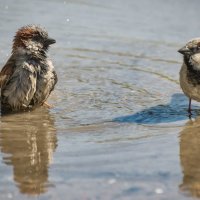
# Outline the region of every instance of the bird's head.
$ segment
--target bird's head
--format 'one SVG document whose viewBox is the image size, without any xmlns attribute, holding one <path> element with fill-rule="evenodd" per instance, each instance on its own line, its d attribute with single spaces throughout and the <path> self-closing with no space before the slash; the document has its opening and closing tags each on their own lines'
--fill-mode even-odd
<svg viewBox="0 0 200 200">
<path fill-rule="evenodd" d="M 200 38 L 196 38 L 191 40 L 190 40 L 185 46 L 178 50 L 178 52 L 182 54 L 184 57 L 185 62 L 192 66 L 194 69 L 199 70 L 200 70 Z"/>
<path fill-rule="evenodd" d="M 200 38 L 197 38 L 190 40 L 187 44 L 177 51 L 180 53 L 184 55 L 185 56 L 189 56 L 193 55 L 197 53 L 200 53 Z"/>
<path fill-rule="evenodd" d="M 26 50 L 27 50 L 27 52 L 36 56 L 43 55 L 45 56 L 48 49 L 50 45 L 55 43 L 56 41 L 48 36 L 48 35 L 47 31 L 39 26 L 35 25 L 28 25 L 21 28 L 17 31 L 13 41 L 13 52 L 15 52 L 18 48 L 22 48 Z"/>
</svg>

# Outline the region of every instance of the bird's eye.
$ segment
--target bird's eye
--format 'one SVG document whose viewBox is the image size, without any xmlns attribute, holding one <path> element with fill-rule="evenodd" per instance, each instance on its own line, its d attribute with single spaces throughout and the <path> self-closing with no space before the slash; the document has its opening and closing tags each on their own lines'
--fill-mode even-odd
<svg viewBox="0 0 200 200">
<path fill-rule="evenodd" d="M 199 46 L 194 46 L 189 49 L 193 52 L 194 52 L 198 51 L 200 48 Z"/>
</svg>

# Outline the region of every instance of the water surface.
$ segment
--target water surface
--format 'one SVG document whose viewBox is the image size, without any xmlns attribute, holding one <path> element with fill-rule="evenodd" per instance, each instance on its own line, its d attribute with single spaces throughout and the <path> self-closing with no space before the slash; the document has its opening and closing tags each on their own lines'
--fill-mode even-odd
<svg viewBox="0 0 200 200">
<path fill-rule="evenodd" d="M 199 113 L 200 104 L 193 103 L 193 119 L 189 120 L 187 114 L 188 101 L 180 89 L 178 79 L 182 58 L 176 51 L 188 40 L 194 37 L 200 36 L 199 11 L 199 2 L 195 0 L 191 1 L 183 0 L 151 0 L 124 0 L 101 1 L 93 0 L 37 0 L 33 1 L 17 0 L 1 0 L 0 7 L 0 65 L 3 66 L 10 55 L 13 36 L 17 29 L 23 25 L 35 23 L 46 27 L 50 36 L 56 39 L 57 43 L 48 51 L 58 72 L 59 81 L 48 102 L 54 105 L 53 109 L 40 108 L 32 112 L 1 116 L 0 121 L 0 199 L 45 199 L 130 199 L 191 199 L 195 197 L 200 197 L 200 186 L 199 159 L 200 145 L 199 130 L 200 126 Z"/>
</svg>

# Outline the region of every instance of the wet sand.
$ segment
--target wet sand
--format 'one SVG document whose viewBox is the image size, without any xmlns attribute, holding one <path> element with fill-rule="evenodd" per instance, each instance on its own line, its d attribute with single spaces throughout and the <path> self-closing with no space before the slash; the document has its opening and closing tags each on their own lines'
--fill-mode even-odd
<svg viewBox="0 0 200 200">
<path fill-rule="evenodd" d="M 5 200 L 10 199 L 21 200 L 34 199 L 47 200 L 104 199 L 191 199 L 200 197 L 200 179 L 199 164 L 200 140 L 199 136 L 200 124 L 200 104 L 193 102 L 193 119 L 189 120 L 187 114 L 188 99 L 183 95 L 179 85 L 179 74 L 182 58 L 176 51 L 188 40 L 194 37 L 200 36 L 200 31 L 198 1 L 148 0 L 135 1 L 129 0 L 123 1 L 71 0 L 67 1 L 59 0 L 24 1 L 2 0 L 0 4 L 0 56 L 0 63 L 2 67 L 10 55 L 13 36 L 17 29 L 23 25 L 35 23 L 46 27 L 50 36 L 56 39 L 57 43 L 51 48 L 49 52 L 58 73 L 59 81 L 55 90 L 49 99 L 49 103 L 54 105 L 53 109 L 40 108 L 32 112 L 9 115 L 0 117 L 0 199 Z"/>
</svg>

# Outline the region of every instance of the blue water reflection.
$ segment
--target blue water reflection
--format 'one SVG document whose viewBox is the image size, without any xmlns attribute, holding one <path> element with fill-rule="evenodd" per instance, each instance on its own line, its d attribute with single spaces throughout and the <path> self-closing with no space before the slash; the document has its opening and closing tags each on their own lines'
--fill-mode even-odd
<svg viewBox="0 0 200 200">
<path fill-rule="evenodd" d="M 149 124 L 169 123 L 188 119 L 187 107 L 188 105 L 188 98 L 183 94 L 179 93 L 175 93 L 174 95 L 173 93 L 171 100 L 169 104 L 163 105 L 159 105 L 148 108 L 145 109 L 131 115 L 123 116 L 118 117 L 113 119 L 114 122 L 127 123 Z M 200 107 L 193 104 L 192 109 L 193 117 L 197 116 L 200 112 Z"/>
</svg>

